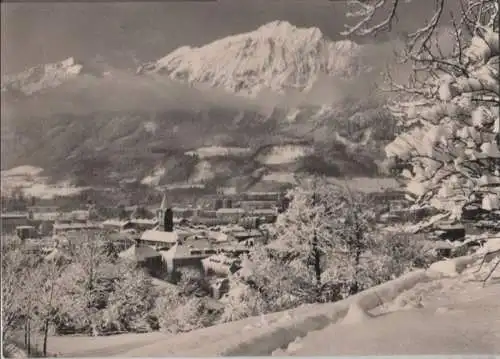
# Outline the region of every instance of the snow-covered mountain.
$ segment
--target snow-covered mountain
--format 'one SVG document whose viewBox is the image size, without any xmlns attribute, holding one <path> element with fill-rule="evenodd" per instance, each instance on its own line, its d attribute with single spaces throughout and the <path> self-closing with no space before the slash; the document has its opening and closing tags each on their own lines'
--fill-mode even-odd
<svg viewBox="0 0 500 359">
<path fill-rule="evenodd" d="M 20 94 L 28 96 L 35 94 L 43 90 L 57 87 L 69 81 L 85 75 L 96 76 L 102 76 L 107 73 L 101 72 L 87 65 L 85 66 L 72 57 L 58 62 L 38 65 L 16 74 L 3 76 L 2 81 L 2 92 L 7 92 L 10 94 Z"/>
<path fill-rule="evenodd" d="M 167 75 L 173 79 L 193 85 L 205 85 L 222 88 L 230 92 L 243 95 L 254 96 L 265 89 L 280 93 L 290 90 L 307 91 L 311 89 L 319 78 L 324 75 L 348 78 L 368 70 L 361 56 L 362 46 L 348 40 L 335 42 L 330 41 L 318 28 L 299 28 L 286 21 L 273 21 L 251 32 L 230 36 L 213 42 L 201 47 L 181 47 L 157 61 L 142 65 L 137 71 L 140 74 L 152 74 Z"/>
</svg>

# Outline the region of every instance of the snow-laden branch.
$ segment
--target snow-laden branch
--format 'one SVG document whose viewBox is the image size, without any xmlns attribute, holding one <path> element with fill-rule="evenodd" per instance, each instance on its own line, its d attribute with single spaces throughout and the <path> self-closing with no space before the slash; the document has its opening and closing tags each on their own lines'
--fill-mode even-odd
<svg viewBox="0 0 500 359">
<path fill-rule="evenodd" d="M 385 6 L 387 2 L 386 0 L 381 0 L 372 5 L 358 0 L 352 0 L 347 4 L 353 7 L 360 7 L 357 11 L 351 10 L 353 11 L 347 13 L 347 17 L 356 17 L 361 18 L 355 26 L 344 25 L 347 29 L 340 34 L 347 35 L 355 34 L 362 35 L 375 34 L 383 30 L 390 30 L 392 22 L 396 16 L 396 9 L 398 8 L 399 0 L 392 0 L 391 8 L 390 9 L 389 14 L 382 22 L 368 27 L 368 23 L 371 22 L 377 11 Z"/>
<path fill-rule="evenodd" d="M 467 207 L 475 206 L 486 212 L 500 211 L 500 151 L 499 147 L 500 121 L 498 113 L 499 93 L 498 66 L 499 62 L 498 33 L 492 29 L 482 26 L 467 48 L 463 49 L 462 75 L 442 74 L 439 80 L 439 89 L 436 96 L 433 100 L 423 96 L 418 100 L 392 105 L 393 109 L 406 121 L 420 124 L 396 138 L 386 149 L 387 156 L 408 163 L 411 169 L 405 169 L 399 174 L 407 180 L 407 189 L 421 204 L 429 203 L 443 210 L 448 210 L 456 217 L 461 217 Z M 427 80 L 428 89 L 435 88 L 436 81 Z"/>
<path fill-rule="evenodd" d="M 381 0 L 373 2 L 369 2 L 360 0 L 351 0 L 347 4 L 352 10 L 347 13 L 347 17 L 352 18 L 358 18 L 357 22 L 353 25 L 345 25 L 346 29 L 341 34 L 346 36 L 355 34 L 360 36 L 375 35 L 383 31 L 391 31 L 392 24 L 397 17 L 397 11 L 402 2 L 398 0 Z M 445 0 L 437 0 L 436 7 L 428 23 L 424 26 L 408 34 L 408 43 L 412 53 L 414 49 L 418 53 L 421 47 L 426 45 L 435 31 L 441 18 L 443 13 Z M 382 21 L 377 22 L 373 24 L 377 14 L 382 11 L 387 11 L 387 14 Z"/>
</svg>

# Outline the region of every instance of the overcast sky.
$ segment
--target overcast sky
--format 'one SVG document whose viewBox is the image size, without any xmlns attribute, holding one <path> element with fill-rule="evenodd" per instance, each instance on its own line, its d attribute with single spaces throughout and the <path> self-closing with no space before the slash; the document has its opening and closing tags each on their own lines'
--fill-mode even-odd
<svg viewBox="0 0 500 359">
<path fill-rule="evenodd" d="M 107 62 L 115 66 L 134 66 L 134 60 L 147 61 L 160 57 L 182 45 L 201 45 L 222 37 L 251 30 L 273 20 L 287 20 L 296 26 L 309 27 L 315 26 L 320 28 L 324 34 L 334 40 L 342 38 L 339 34 L 345 23 L 345 1 L 332 2 L 325 0 L 221 0 L 217 2 L 146 2 L 70 3 L 2 3 L 2 36 L 1 40 L 2 73 L 13 73 L 41 63 L 56 61 L 73 56 L 83 61 L 100 56 Z M 413 29 L 431 14 L 435 0 L 414 0 L 413 4 L 403 6 L 395 32 Z M 448 0 L 453 3 L 459 0 Z"/>
</svg>

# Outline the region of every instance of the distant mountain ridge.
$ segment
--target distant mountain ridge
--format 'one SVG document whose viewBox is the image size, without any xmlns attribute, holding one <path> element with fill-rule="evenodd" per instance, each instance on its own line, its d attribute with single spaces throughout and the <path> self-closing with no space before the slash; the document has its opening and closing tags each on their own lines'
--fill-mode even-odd
<svg viewBox="0 0 500 359">
<path fill-rule="evenodd" d="M 2 93 L 18 93 L 27 96 L 33 95 L 41 91 L 48 89 L 55 88 L 67 82 L 82 76 L 86 76 L 100 77 L 106 75 L 106 72 L 102 72 L 90 65 L 85 65 L 79 62 L 74 57 L 70 57 L 58 62 L 39 65 L 28 69 L 17 74 L 11 75 L 7 75 L 2 78 Z"/>
<path fill-rule="evenodd" d="M 391 139 L 392 124 L 391 119 L 376 99 L 359 97 L 357 92 L 335 103 L 328 101 L 328 89 L 325 103 L 314 104 L 300 103 L 293 107 L 277 104 L 262 110 L 251 101 L 258 103 L 261 92 L 286 96 L 288 92 L 309 93 L 324 77 L 341 78 L 346 82 L 371 70 L 360 46 L 350 41 L 331 42 L 316 28 L 302 29 L 282 21 L 275 21 L 248 33 L 227 37 L 198 48 L 181 47 L 159 60 L 142 66 L 136 73 L 114 72 L 102 64 L 84 64 L 72 58 L 53 64 L 42 65 L 2 79 L 2 91 L 8 108 L 6 120 L 2 122 L 2 169 L 25 165 L 40 166 L 53 181 L 72 181 L 80 186 L 114 186 L 124 180 L 156 186 L 186 182 L 247 188 L 258 184 L 265 178 L 287 183 L 295 172 L 310 172 L 332 175 L 371 175 L 376 173 L 376 161 L 381 155 L 381 146 Z M 232 150 L 220 150 L 222 155 L 188 156 L 202 148 L 242 148 L 237 157 Z M 225 93 L 199 106 L 207 98 L 218 92 Z M 175 83 L 174 87 L 164 86 L 165 80 Z M 191 91 L 196 91 L 198 97 L 187 98 Z M 77 110 L 78 105 L 86 111 Z"/>
</svg>

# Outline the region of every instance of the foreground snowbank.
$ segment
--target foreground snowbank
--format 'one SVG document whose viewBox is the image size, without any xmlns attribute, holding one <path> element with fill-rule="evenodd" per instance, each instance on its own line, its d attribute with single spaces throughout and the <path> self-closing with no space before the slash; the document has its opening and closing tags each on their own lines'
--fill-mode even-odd
<svg viewBox="0 0 500 359">
<path fill-rule="evenodd" d="M 471 301 L 450 301 L 442 306 L 431 305 L 407 310 L 400 310 L 380 314 L 356 323 L 331 325 L 322 331 L 309 333 L 305 338 L 295 342 L 293 347 L 284 352 L 274 354 L 293 356 L 325 355 L 429 355 L 474 354 L 500 354 L 500 306 L 498 299 L 500 295 L 500 285 L 483 288 L 477 284 L 469 285 L 461 288 L 467 290 L 475 290 L 481 293 L 481 298 Z M 461 294 L 456 292 L 456 297 Z"/>
<path fill-rule="evenodd" d="M 490 313 L 500 312 L 499 287 L 495 278 L 490 279 L 491 285 L 482 291 L 482 283 L 477 283 L 492 267 L 497 260 L 488 262 L 479 273 L 474 272 L 483 258 L 476 255 L 436 263 L 428 270 L 418 270 L 360 293 L 345 300 L 328 304 L 305 305 L 289 311 L 265 315 L 172 336 L 158 336 L 151 334 L 154 339 L 133 343 L 133 339 L 120 349 L 109 347 L 107 351 L 98 350 L 99 355 L 127 357 L 206 356 L 269 355 L 273 353 L 290 355 L 359 354 L 359 348 L 365 348 L 363 355 L 372 353 L 391 354 L 388 350 L 394 346 L 403 348 L 397 353 L 420 354 L 418 345 L 410 345 L 412 340 L 422 346 L 433 335 L 442 336 L 459 327 L 443 343 L 444 347 L 434 348 L 438 352 L 446 353 L 446 348 L 464 340 L 465 331 L 473 343 L 466 347 L 457 344 L 453 353 L 490 352 L 493 343 L 500 342 L 500 332 L 499 323 L 489 320 L 495 317 Z M 448 300 L 438 305 L 445 306 L 453 301 L 447 293 L 466 299 L 461 307 L 434 318 L 438 310 L 421 308 L 422 299 L 440 293 Z M 464 286 L 453 292 L 454 284 L 463 282 Z M 475 293 L 476 297 L 464 295 L 470 291 Z M 383 341 L 378 348 L 374 340 Z M 366 323 L 375 323 L 364 330 Z M 465 320 L 468 314 L 474 319 Z M 415 305 L 405 305 L 413 300 Z M 486 347 L 484 351 L 477 351 L 482 347 Z M 489 331 L 485 332 L 485 322 Z M 90 351 L 85 356 L 93 356 Z M 331 335 L 337 336 L 334 342 Z M 411 295 L 421 299 L 416 300 Z"/>
<path fill-rule="evenodd" d="M 496 260 L 490 261 L 479 270 L 476 260 L 473 266 L 463 268 L 466 257 L 447 262 L 445 269 L 464 268 L 459 274 L 452 275 L 448 271 L 444 277 L 431 281 L 418 283 L 412 288 L 398 295 L 395 300 L 357 317 L 358 321 L 344 321 L 340 324 L 333 324 L 321 331 L 309 333 L 306 337 L 297 340 L 285 350 L 278 350 L 272 354 L 279 355 L 297 356 L 306 355 L 441 355 L 464 354 L 496 354 L 500 353 L 500 293 L 500 270 L 483 287 L 483 281 L 496 264 Z M 450 265 L 455 261 L 455 266 Z"/>
</svg>

